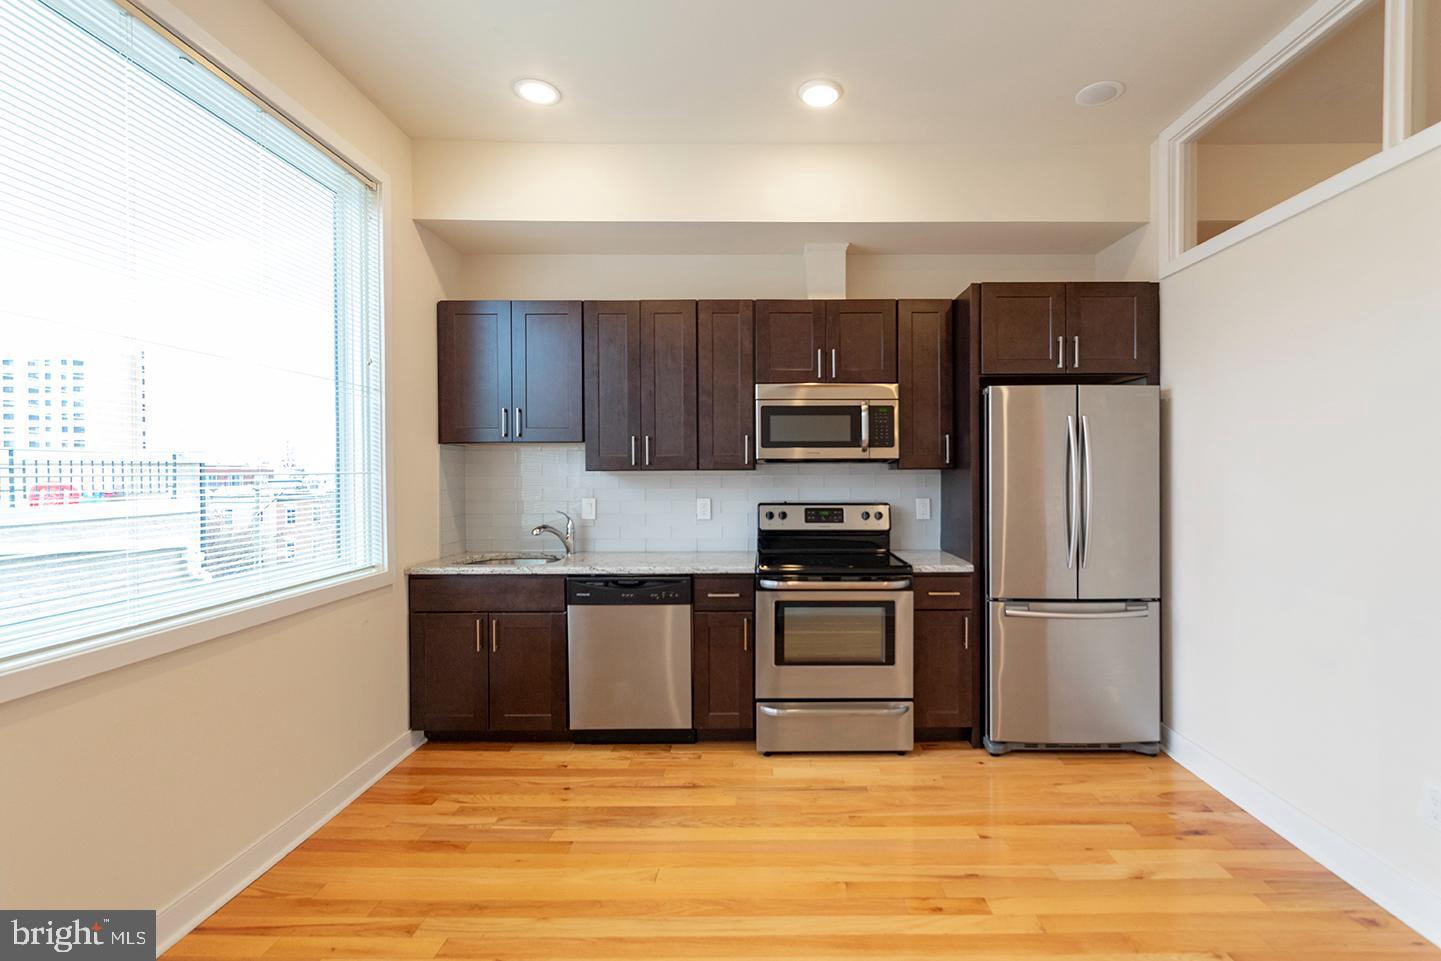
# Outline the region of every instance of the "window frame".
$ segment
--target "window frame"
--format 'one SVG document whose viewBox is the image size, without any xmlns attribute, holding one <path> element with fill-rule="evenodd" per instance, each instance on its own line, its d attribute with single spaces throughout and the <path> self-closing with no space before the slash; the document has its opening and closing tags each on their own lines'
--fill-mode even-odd
<svg viewBox="0 0 1441 961">
<path fill-rule="evenodd" d="M 1365 5 L 1369 0 L 1318 0 L 1160 133 L 1157 146 L 1157 222 L 1159 238 L 1159 275 L 1161 279 L 1202 261 L 1354 187 L 1441 146 L 1441 123 L 1421 130 L 1411 130 L 1413 0 L 1384 0 L 1385 30 L 1382 148 L 1379 152 L 1290 197 L 1214 237 L 1187 249 L 1186 243 L 1195 227 L 1195 141 L 1212 123 L 1311 48 Z"/>
<path fill-rule="evenodd" d="M 397 559 L 393 449 L 390 438 L 393 373 L 387 359 L 392 317 L 392 238 L 394 226 L 394 178 L 387 170 L 286 93 L 278 83 L 224 45 L 169 0 L 150 0 L 142 7 L 129 0 L 112 0 L 304 137 L 374 188 L 380 219 L 379 253 L 381 389 L 381 525 L 385 546 L 375 566 L 311 582 L 36 651 L 13 658 L 0 669 L 0 704 L 164 655 L 366 593 L 395 588 L 400 580 Z"/>
</svg>

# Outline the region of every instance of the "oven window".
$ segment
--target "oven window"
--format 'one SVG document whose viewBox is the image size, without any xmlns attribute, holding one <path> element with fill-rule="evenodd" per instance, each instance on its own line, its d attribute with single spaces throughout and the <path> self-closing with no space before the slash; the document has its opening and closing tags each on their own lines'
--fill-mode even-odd
<svg viewBox="0 0 1441 961">
<path fill-rule="evenodd" d="M 891 665 L 895 663 L 895 603 L 891 601 L 798 601 L 776 603 L 775 656 L 777 665 L 808 666 Z"/>
<path fill-rule="evenodd" d="M 761 444 L 772 448 L 797 447 L 858 447 L 860 440 L 860 406 L 808 405 L 762 405 L 761 410 Z"/>
</svg>

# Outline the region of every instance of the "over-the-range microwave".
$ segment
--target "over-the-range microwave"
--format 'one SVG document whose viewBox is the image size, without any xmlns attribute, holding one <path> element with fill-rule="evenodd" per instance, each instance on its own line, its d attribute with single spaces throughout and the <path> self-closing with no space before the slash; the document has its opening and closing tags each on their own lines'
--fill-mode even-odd
<svg viewBox="0 0 1441 961">
<path fill-rule="evenodd" d="M 758 461 L 898 460 L 899 413 L 897 384 L 803 384 L 765 384 L 756 386 L 756 457 Z"/>
</svg>

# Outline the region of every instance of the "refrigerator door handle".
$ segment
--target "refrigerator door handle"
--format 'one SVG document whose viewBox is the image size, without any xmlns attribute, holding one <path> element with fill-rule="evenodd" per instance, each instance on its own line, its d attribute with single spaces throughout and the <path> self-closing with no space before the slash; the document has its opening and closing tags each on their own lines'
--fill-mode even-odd
<svg viewBox="0 0 1441 961">
<path fill-rule="evenodd" d="M 1085 568 L 1088 562 L 1092 528 L 1093 483 L 1092 456 L 1088 416 L 1083 414 L 1080 419 L 1081 454 L 1084 465 L 1083 483 L 1084 487 L 1084 505 L 1082 511 L 1082 530 L 1080 538 L 1080 567 Z"/>
<path fill-rule="evenodd" d="M 1064 620 L 1095 620 L 1133 618 L 1142 618 L 1150 616 L 1150 608 L 1148 604 L 1128 604 L 1121 610 L 1102 612 L 1090 612 L 1033 610 L 1027 605 L 1007 605 L 1002 606 L 1002 614 L 1007 617 Z"/>
<path fill-rule="evenodd" d="M 1079 479 L 1078 464 L 1079 452 L 1074 415 L 1067 415 L 1067 481 L 1066 488 L 1067 510 L 1067 569 L 1073 569 L 1076 563 L 1080 528 L 1079 507 Z"/>
</svg>

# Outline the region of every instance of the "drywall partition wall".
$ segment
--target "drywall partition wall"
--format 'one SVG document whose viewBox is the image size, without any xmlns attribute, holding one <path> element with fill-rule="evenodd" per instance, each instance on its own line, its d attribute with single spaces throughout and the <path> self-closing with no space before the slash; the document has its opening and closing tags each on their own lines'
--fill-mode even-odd
<svg viewBox="0 0 1441 961">
<path fill-rule="evenodd" d="M 577 522 L 578 551 L 666 551 L 754 550 L 758 503 L 823 499 L 841 502 L 881 502 L 891 504 L 893 545 L 899 548 L 938 550 L 940 525 L 940 480 L 938 471 L 900 471 L 887 464 L 763 464 L 751 471 L 586 471 L 583 445 L 474 445 L 464 449 L 467 492 L 464 519 L 467 551 L 554 548 L 555 539 L 531 537 L 530 530 L 540 523 L 561 524 L 556 510 L 566 510 Z M 598 514 L 594 520 L 581 519 L 580 500 L 594 496 Z M 711 499 L 711 519 L 696 520 L 696 498 Z M 929 499 L 931 519 L 916 520 L 915 498 Z"/>
<path fill-rule="evenodd" d="M 1317 857 L 1433 940 L 1441 939 L 1441 830 L 1423 820 L 1423 797 L 1441 784 L 1441 711 L 1437 710 L 1441 641 L 1434 610 L 1441 526 L 1435 478 L 1441 475 L 1441 430 L 1437 430 L 1437 364 L 1441 354 L 1441 151 L 1432 151 L 1162 280 L 1162 367 L 1166 412 L 1166 570 L 1169 623 L 1165 643 L 1165 717 L 1176 753 L 1234 794 L 1259 799 L 1251 806 Z"/>
<path fill-rule="evenodd" d="M 161 916 L 162 934 L 209 904 L 180 898 L 193 891 L 224 893 L 224 887 L 195 887 L 373 758 L 391 756 L 408 742 L 404 585 L 400 578 L 391 586 L 0 706 L 0 744 L 5 786 L 0 792 L 0 824 L 5 824 L 0 899 L 7 907 L 107 906 L 117 908 L 178 908 Z M 388 414 L 395 555 L 400 566 L 438 553 L 438 458 L 435 417 L 434 302 L 446 295 L 439 273 L 454 273 L 453 256 L 420 236 L 410 220 L 410 151 L 408 139 L 260 0 L 148 0 L 146 7 L 207 49 L 343 147 L 350 146 L 386 176 Z"/>
</svg>

